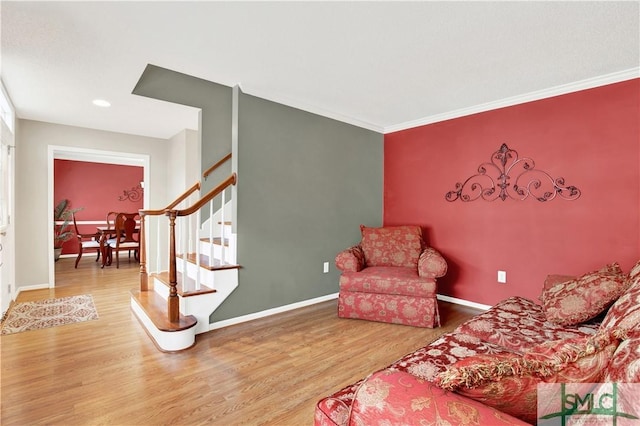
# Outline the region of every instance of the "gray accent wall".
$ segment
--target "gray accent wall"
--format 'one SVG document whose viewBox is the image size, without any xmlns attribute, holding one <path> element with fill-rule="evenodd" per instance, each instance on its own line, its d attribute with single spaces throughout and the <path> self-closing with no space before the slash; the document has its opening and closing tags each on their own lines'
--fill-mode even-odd
<svg viewBox="0 0 640 426">
<path fill-rule="evenodd" d="M 378 133 L 246 94 L 239 93 L 237 214 L 239 286 L 209 319 L 214 322 L 331 294 L 338 291 L 339 273 L 335 270 L 334 258 L 339 251 L 360 241 L 359 225 L 380 226 L 382 222 L 383 174 L 383 135 Z M 324 261 L 330 262 L 330 273 L 323 273 Z"/>
<path fill-rule="evenodd" d="M 148 64 L 132 92 L 133 94 L 189 106 L 201 109 L 201 144 L 200 174 L 210 166 L 228 154 L 231 150 L 232 88 L 192 76 L 150 64 Z M 203 194 L 207 192 L 228 176 L 231 172 L 231 163 L 227 162 L 201 183 Z M 196 181 L 188 183 L 187 187 L 192 185 Z"/>
<path fill-rule="evenodd" d="M 335 270 L 334 259 L 338 252 L 360 241 L 359 225 L 379 226 L 382 222 L 383 194 L 383 135 L 375 132 L 246 94 L 240 91 L 238 101 L 238 148 L 234 155 L 238 173 L 236 214 L 237 256 L 240 266 L 238 287 L 210 318 L 210 322 L 225 320 L 323 296 L 338 292 L 339 273 Z M 231 151 L 233 98 L 232 88 L 149 64 L 132 93 L 201 108 L 201 165 L 203 170 Z M 228 162 L 204 183 L 204 193 L 228 176 L 232 162 Z M 323 273 L 323 262 L 330 262 L 330 273 Z"/>
</svg>

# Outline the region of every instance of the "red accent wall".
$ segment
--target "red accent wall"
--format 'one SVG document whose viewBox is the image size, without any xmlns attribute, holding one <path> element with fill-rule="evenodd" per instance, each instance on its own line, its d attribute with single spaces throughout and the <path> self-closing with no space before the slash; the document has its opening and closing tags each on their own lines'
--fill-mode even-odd
<svg viewBox="0 0 640 426">
<path fill-rule="evenodd" d="M 552 273 L 579 275 L 614 261 L 619 262 L 626 273 L 640 257 L 640 79 L 623 82 L 405 130 L 384 135 L 384 225 L 417 224 L 422 226 L 429 244 L 441 251 L 449 263 L 449 273 L 438 283 L 439 293 L 483 304 L 493 304 L 509 296 L 520 295 L 537 301 L 545 276 Z M 576 185 L 582 192 L 581 197 L 573 202 L 558 198 L 544 203 L 533 199 L 498 201 L 449 202 L 444 199 L 446 193 L 475 173 L 482 162 L 486 162 L 503 142 L 521 156 L 532 158 L 537 168 L 546 171 L 554 177 L 564 177 L 567 185 Z M 497 284 L 497 270 L 507 271 L 507 284 Z"/>
<path fill-rule="evenodd" d="M 127 198 L 125 191 L 130 191 L 139 185 L 143 178 L 143 167 L 55 159 L 54 164 L 54 205 L 64 198 L 69 199 L 71 208 L 82 207 L 82 210 L 76 213 L 76 220 L 81 221 L 100 221 L 105 222 L 107 212 L 111 211 L 128 212 L 136 212 L 143 207 L 143 193 L 139 192 L 140 197 Z M 77 244 L 74 240 L 65 243 L 62 254 L 77 253 Z M 80 225 L 80 233 L 95 232 L 96 225 Z"/>
</svg>

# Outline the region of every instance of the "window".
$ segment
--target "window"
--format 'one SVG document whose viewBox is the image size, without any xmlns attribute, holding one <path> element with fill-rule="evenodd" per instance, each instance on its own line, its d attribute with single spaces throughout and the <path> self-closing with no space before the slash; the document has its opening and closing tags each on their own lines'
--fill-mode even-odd
<svg viewBox="0 0 640 426">
<path fill-rule="evenodd" d="M 15 122 L 15 112 L 10 101 L 2 83 L 0 86 L 1 89 L 0 94 L 0 116 L 2 120 L 6 125 L 11 134 L 15 133 L 14 132 Z"/>
</svg>

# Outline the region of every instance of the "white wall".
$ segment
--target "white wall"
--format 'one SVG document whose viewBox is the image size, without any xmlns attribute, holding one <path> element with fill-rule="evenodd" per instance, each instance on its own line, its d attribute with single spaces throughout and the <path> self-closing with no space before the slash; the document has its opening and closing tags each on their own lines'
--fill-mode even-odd
<svg viewBox="0 0 640 426">
<path fill-rule="evenodd" d="M 168 162 L 168 140 L 153 138 L 26 120 L 18 120 L 16 136 L 18 148 L 16 151 L 16 200 L 15 209 L 16 251 L 15 255 L 16 275 L 16 284 L 18 288 L 49 285 L 49 247 L 51 243 L 47 237 L 49 233 L 49 222 L 48 147 L 54 145 L 137 154 L 145 154 L 150 156 L 149 179 L 144 190 L 149 190 L 150 205 L 144 208 L 157 208 L 168 204 L 166 171 Z"/>
<path fill-rule="evenodd" d="M 185 129 L 173 137 L 169 140 L 167 172 L 167 195 L 170 200 L 175 199 L 187 189 L 200 180 L 199 143 L 199 133 L 193 130 Z"/>
</svg>

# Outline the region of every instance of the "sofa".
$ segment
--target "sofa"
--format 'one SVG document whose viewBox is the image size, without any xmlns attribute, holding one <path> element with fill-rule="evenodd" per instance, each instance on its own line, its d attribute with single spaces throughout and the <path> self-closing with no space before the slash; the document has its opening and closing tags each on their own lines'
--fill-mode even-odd
<svg viewBox="0 0 640 426">
<path fill-rule="evenodd" d="M 615 263 L 577 277 L 550 274 L 543 284 L 538 302 L 515 296 L 502 301 L 424 346 L 360 380 L 320 400 L 315 409 L 314 424 L 323 426 L 348 425 L 476 424 L 485 425 L 537 423 L 538 390 L 556 384 L 624 384 L 640 382 L 640 261 L 626 274 Z M 640 404 L 637 394 L 626 403 Z M 640 415 L 640 406 L 629 409 Z"/>
<path fill-rule="evenodd" d="M 437 302 L 437 290 L 436 279 L 445 275 L 447 268 L 447 263 L 438 251 L 426 245 L 423 239 L 422 231 L 419 226 L 406 225 L 375 228 L 361 225 L 361 242 L 338 253 L 335 260 L 336 267 L 341 273 L 339 284 L 338 317 L 402 324 L 419 327 L 433 328 L 440 326 L 440 321 Z"/>
</svg>

